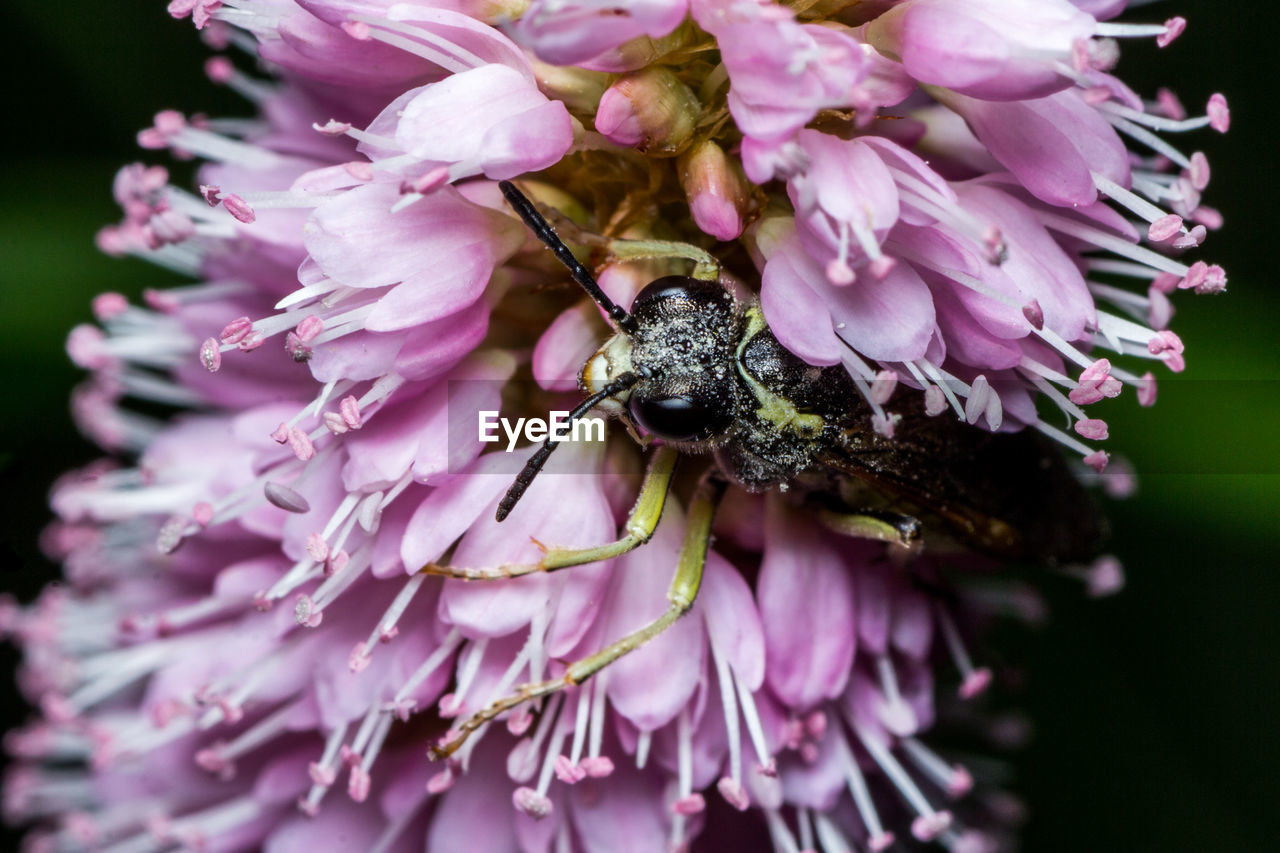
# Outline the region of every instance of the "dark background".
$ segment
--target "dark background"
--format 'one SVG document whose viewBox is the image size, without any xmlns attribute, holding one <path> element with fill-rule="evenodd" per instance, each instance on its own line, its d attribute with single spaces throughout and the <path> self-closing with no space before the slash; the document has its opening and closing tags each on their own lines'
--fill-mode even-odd
<svg viewBox="0 0 1280 853">
<path fill-rule="evenodd" d="M 1162 52 L 1147 43 L 1127 43 L 1119 75 L 1143 95 L 1171 84 L 1194 114 L 1213 91 L 1224 91 L 1233 109 L 1233 127 L 1225 138 L 1206 130 L 1174 141 L 1187 151 L 1203 146 L 1214 169 L 1207 202 L 1223 210 L 1228 226 L 1210 238 L 1203 256 L 1228 268 L 1230 291 L 1216 298 L 1180 294 L 1174 327 L 1187 344 L 1188 371 L 1179 380 L 1164 378 L 1154 411 L 1118 400 L 1100 408 L 1111 424 L 1111 450 L 1123 449 L 1142 475 L 1139 495 L 1111 509 L 1115 551 L 1125 562 L 1130 583 L 1122 595 L 1100 602 L 1085 599 L 1076 585 L 1050 581 L 1051 621 L 1042 631 L 1005 633 L 1026 665 L 1026 689 L 1018 699 L 1035 723 L 1035 739 L 1017 760 L 1018 782 L 1032 809 L 1024 837 L 1027 850 L 1269 851 L 1276 849 L 1275 782 L 1280 759 L 1276 610 L 1280 597 L 1275 543 L 1280 489 L 1280 455 L 1274 435 L 1279 407 L 1274 319 L 1280 306 L 1270 257 L 1275 251 L 1275 30 L 1252 4 L 1181 0 L 1141 8 L 1127 18 L 1147 21 L 1182 13 L 1190 22 L 1186 35 Z M 62 352 L 67 329 L 89 319 L 88 299 L 106 289 L 137 297 L 143 288 L 175 281 L 144 262 L 101 257 L 91 242 L 96 229 L 119 218 L 109 190 L 117 166 L 138 159 L 169 164 L 161 156 L 134 148 L 134 135 L 161 108 L 228 116 L 249 112 L 241 101 L 205 81 L 200 67 L 206 54 L 189 23 L 170 20 L 162 3 L 9 0 L 6 4 L 5 133 L 0 140 L 0 376 L 4 378 L 0 441 L 0 585 L 26 600 L 57 574 L 34 547 L 37 533 L 48 518 L 44 495 L 57 474 L 96 456 L 70 425 L 66 400 L 78 374 Z M 6 681 L 0 687 L 4 728 L 24 718 L 27 711 Z M 10 667 L 16 655 L 5 647 L 0 662 Z M 0 836 L 0 850 L 12 846 L 13 836 Z"/>
</svg>

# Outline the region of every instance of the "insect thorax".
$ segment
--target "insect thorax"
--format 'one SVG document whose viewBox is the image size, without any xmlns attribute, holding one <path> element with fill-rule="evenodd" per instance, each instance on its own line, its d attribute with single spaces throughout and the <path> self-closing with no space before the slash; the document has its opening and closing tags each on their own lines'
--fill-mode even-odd
<svg viewBox="0 0 1280 853">
<path fill-rule="evenodd" d="M 716 461 L 727 476 L 748 490 L 757 491 L 788 484 L 817 467 L 816 454 L 839 441 L 841 434 L 854 424 L 860 414 L 865 421 L 866 407 L 842 366 L 818 367 L 805 363 L 782 346 L 768 328 L 758 305 L 753 304 L 744 311 L 744 323 L 734 357 L 741 399 L 733 430 L 715 448 Z"/>
<path fill-rule="evenodd" d="M 817 453 L 838 443 L 859 417 L 865 420 L 867 409 L 842 366 L 820 367 L 809 365 L 785 349 L 769 329 L 758 302 L 740 303 L 726 290 L 702 288 L 687 299 L 688 283 L 673 282 L 665 290 L 661 279 L 633 308 L 639 326 L 633 334 L 617 333 L 586 363 L 579 380 L 585 391 L 594 392 L 624 373 L 633 372 L 644 377 L 627 392 L 601 409 L 627 417 L 627 407 L 640 399 L 690 394 L 730 415 L 722 430 L 696 441 L 670 442 L 686 453 L 714 452 L 718 466 L 730 480 L 753 492 L 790 483 L 805 472 L 818 467 Z"/>
</svg>

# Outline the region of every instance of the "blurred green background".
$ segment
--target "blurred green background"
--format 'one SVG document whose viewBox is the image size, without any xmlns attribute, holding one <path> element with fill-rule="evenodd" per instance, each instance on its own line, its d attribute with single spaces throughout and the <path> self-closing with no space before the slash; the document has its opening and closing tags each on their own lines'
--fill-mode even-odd
<svg viewBox="0 0 1280 853">
<path fill-rule="evenodd" d="M 1270 851 L 1276 849 L 1274 809 L 1280 754 L 1276 611 L 1280 603 L 1276 536 L 1280 489 L 1280 454 L 1274 432 L 1280 410 L 1275 322 L 1280 306 L 1270 261 L 1275 192 L 1274 31 L 1252 4 L 1183 0 L 1144 8 L 1129 18 L 1156 19 L 1182 13 L 1191 23 L 1185 36 L 1163 52 L 1148 44 L 1126 44 L 1120 75 L 1144 95 L 1170 83 L 1194 113 L 1213 91 L 1224 91 L 1233 107 L 1233 127 L 1225 138 L 1205 131 L 1178 143 L 1187 150 L 1203 145 L 1214 168 L 1207 201 L 1224 212 L 1228 226 L 1209 240 L 1203 256 L 1228 268 L 1230 291 L 1219 297 L 1178 296 L 1175 328 L 1187 345 L 1188 371 L 1178 379 L 1164 378 L 1154 411 L 1116 400 L 1100 414 L 1111 422 L 1112 448 L 1127 454 L 1142 477 L 1138 496 L 1111 508 L 1115 551 L 1125 563 L 1130 583 L 1122 595 L 1102 602 L 1087 600 L 1075 584 L 1050 581 L 1051 621 L 1043 631 L 1014 633 L 1028 676 L 1020 700 L 1035 724 L 1035 739 L 1017 759 L 1018 783 L 1032 809 L 1024 837 L 1027 851 Z M 246 114 L 247 106 L 206 82 L 200 69 L 206 53 L 188 22 L 171 21 L 160 2 L 104 4 L 7 0 L 5 133 L 0 161 L 0 368 L 6 399 L 0 424 L 0 467 L 5 509 L 0 515 L 0 585 L 26 600 L 57 575 L 35 549 L 36 534 L 48 518 L 44 494 L 57 474 L 96 456 L 70 425 L 66 400 L 78 376 L 61 349 L 69 327 L 89 319 L 89 298 L 104 289 L 137 295 L 174 279 L 140 261 L 107 259 L 93 248 L 94 231 L 119 217 L 110 195 L 111 177 L 122 162 L 167 162 L 134 146 L 134 135 L 163 107 L 221 115 Z M 5 728 L 27 714 L 6 683 L 0 693 Z"/>
</svg>

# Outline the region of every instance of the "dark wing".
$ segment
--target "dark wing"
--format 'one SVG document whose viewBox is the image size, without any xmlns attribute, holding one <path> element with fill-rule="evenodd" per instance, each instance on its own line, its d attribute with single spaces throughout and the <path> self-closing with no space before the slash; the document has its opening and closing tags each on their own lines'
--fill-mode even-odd
<svg viewBox="0 0 1280 853">
<path fill-rule="evenodd" d="M 1106 533 L 1106 524 L 1093 500 L 1068 467 L 1051 440 L 1029 428 L 1017 433 L 993 433 L 959 422 L 946 413 L 936 417 L 925 416 L 917 395 L 900 395 L 889 408 L 903 416 L 891 441 L 864 428 L 850 428 L 817 455 L 821 463 L 866 482 L 885 495 L 901 498 L 942 521 L 956 538 L 977 550 L 997 556 L 1054 563 L 1087 560 L 1097 555 Z"/>
</svg>

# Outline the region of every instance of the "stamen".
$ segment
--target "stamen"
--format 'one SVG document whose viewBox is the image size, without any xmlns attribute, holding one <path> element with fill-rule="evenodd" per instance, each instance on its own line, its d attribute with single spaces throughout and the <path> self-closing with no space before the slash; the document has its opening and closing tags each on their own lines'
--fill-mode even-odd
<svg viewBox="0 0 1280 853">
<path fill-rule="evenodd" d="M 918 730 L 918 721 L 913 710 L 902 698 L 894 669 L 888 655 L 876 655 L 875 664 L 885 700 L 878 710 L 878 717 L 888 730 L 901 737 Z"/>
<path fill-rule="evenodd" d="M 1003 411 L 998 394 L 991 386 L 985 376 L 981 375 L 976 377 L 970 388 L 970 392 L 965 407 L 965 420 L 971 424 L 976 424 L 979 419 L 985 415 L 989 426 L 992 431 L 997 431 L 1002 423 Z"/>
<path fill-rule="evenodd" d="M 557 697 L 553 697 L 539 721 L 533 737 L 520 740 L 508 755 L 507 768 L 508 774 L 514 781 L 521 782 L 530 781 L 539 768 L 538 756 L 543 742 L 549 734 L 558 716 L 560 705 Z"/>
<path fill-rule="evenodd" d="M 838 754 L 837 759 L 843 770 L 847 785 L 861 820 L 867 832 L 869 849 L 877 853 L 886 849 L 894 843 L 894 835 L 884 829 L 862 772 L 843 733 L 839 731 L 833 739 L 833 745 Z"/>
<path fill-rule="evenodd" d="M 941 195 L 934 187 L 910 173 L 890 167 L 890 171 L 900 190 L 900 201 L 939 221 L 983 248 L 983 253 L 989 262 L 1000 265 L 1007 255 L 1007 248 L 999 231 L 971 214 L 952 199 Z"/>
<path fill-rule="evenodd" d="M 181 150 L 207 160 L 217 161 L 253 170 L 270 170 L 287 164 L 286 158 L 274 152 L 251 143 L 245 143 L 187 124 L 178 129 L 160 129 L 163 124 L 157 114 L 157 136 L 150 137 L 143 147 L 168 147 Z"/>
<path fill-rule="evenodd" d="M 882 370 L 877 373 L 871 384 L 871 397 L 873 401 L 882 406 L 887 403 L 892 396 L 898 382 L 898 374 L 891 370 Z"/>
<path fill-rule="evenodd" d="M 557 723 L 553 726 L 550 740 L 543 760 L 536 791 L 539 795 L 545 798 L 558 765 L 560 759 L 564 757 L 561 753 L 563 743 L 568 733 L 567 719 L 568 715 L 559 713 L 565 703 L 561 693 L 561 700 L 558 704 Z"/>
<path fill-rule="evenodd" d="M 440 38 L 424 29 L 393 22 L 386 18 L 380 18 L 368 15 L 352 14 L 348 20 L 367 25 L 369 37 L 414 54 L 452 73 L 461 73 L 484 64 L 483 60 L 457 45 Z"/>
<path fill-rule="evenodd" d="M 1186 24 L 1185 19 L 1176 16 L 1163 24 L 1145 24 L 1131 23 L 1097 22 L 1094 29 L 1095 35 L 1113 38 L 1136 38 L 1155 37 L 1168 39 L 1159 45 L 1163 47 L 1184 30 Z"/>
<path fill-rule="evenodd" d="M 1230 115 L 1228 105 L 1224 96 L 1218 92 L 1210 96 L 1207 107 L 1207 113 L 1210 120 L 1210 126 L 1220 133 L 1226 133 L 1230 124 Z"/>
<path fill-rule="evenodd" d="M 568 760 L 571 767 L 579 766 L 587 738 L 593 690 L 587 687 L 580 687 L 579 692 L 574 727 L 574 736 Z"/>
<path fill-rule="evenodd" d="M 375 643 L 386 643 L 396 636 L 398 630 L 397 623 L 426 579 L 425 575 L 414 574 L 408 579 L 391 603 L 364 643 L 359 644 L 353 652 L 349 662 L 352 671 L 357 672 L 365 668 L 369 663 Z"/>
<path fill-rule="evenodd" d="M 1177 149 L 1150 131 L 1119 115 L 1110 111 L 1111 102 L 1098 106 L 1099 111 L 1108 122 L 1120 132 L 1145 145 L 1152 150 L 1163 155 L 1185 169 L 1190 167 L 1190 160 Z"/>
<path fill-rule="evenodd" d="M 513 659 L 499 680 L 494 684 L 489 693 L 478 706 L 482 707 L 508 694 L 519 674 L 526 666 L 530 666 L 529 680 L 538 680 L 533 671 L 532 662 L 538 653 L 542 637 L 536 616 L 533 621 L 528 639 L 521 649 Z"/>
<path fill-rule="evenodd" d="M 349 723 L 343 722 L 330 732 L 320 759 L 308 765 L 308 770 L 312 785 L 304 799 L 299 802 L 299 807 L 308 814 L 313 814 L 318 810 L 318 806 L 325 793 L 335 782 L 340 750 L 349 727 Z"/>
<path fill-rule="evenodd" d="M 939 602 L 936 607 L 938 621 L 947 647 L 955 665 L 961 676 L 962 682 L 958 692 L 961 699 L 970 699 L 982 693 L 989 685 L 992 679 L 992 672 L 986 668 L 975 668 L 971 658 L 955 623 L 945 606 Z"/>
<path fill-rule="evenodd" d="M 895 251 L 899 256 L 915 265 L 931 270 L 977 293 L 1008 307 L 1021 311 L 1023 306 L 1012 297 L 989 287 L 980 279 L 958 270 L 945 266 L 915 252 L 900 246 L 895 246 Z"/>
<path fill-rule="evenodd" d="M 651 744 L 652 732 L 643 729 L 639 734 L 637 740 L 635 759 L 637 770 L 643 770 L 646 766 Z"/>
<path fill-rule="evenodd" d="M 370 703 L 359 728 L 349 747 L 341 748 L 340 753 L 346 763 L 353 764 L 363 751 L 365 747 L 371 740 L 380 717 L 385 716 L 382 711 L 381 702 L 375 700 Z"/>
<path fill-rule="evenodd" d="M 854 849 L 853 845 L 840 829 L 824 812 L 814 811 L 813 815 L 817 838 L 822 847 L 823 853 L 853 853 Z"/>
<path fill-rule="evenodd" d="M 928 383 L 921 373 L 925 374 L 935 383 L 934 387 L 938 388 L 957 415 L 960 420 L 966 419 L 965 408 L 952 389 L 959 390 L 961 394 L 966 394 L 970 391 L 968 385 L 924 359 L 920 359 L 907 365 L 911 371 L 923 385 Z M 941 411 L 935 406 L 935 413 L 940 415 Z"/>
<path fill-rule="evenodd" d="M 1181 278 L 1187 274 L 1187 267 L 1160 254 L 1075 220 L 1049 213 L 1039 212 L 1039 220 L 1048 228 L 1081 240 L 1121 256 L 1145 264 L 1153 269 L 1174 274 Z"/>
<path fill-rule="evenodd" d="M 764 813 L 771 840 L 775 850 L 779 853 L 801 853 L 795 840 L 780 813 L 778 809 L 765 809 Z"/>
<path fill-rule="evenodd" d="M 873 413 L 873 418 L 877 417 L 881 419 L 886 419 L 886 413 L 883 407 L 879 403 L 875 402 L 875 396 L 872 389 L 871 383 L 861 377 L 851 374 L 851 378 L 857 388 L 867 402 Z"/>
<path fill-rule="evenodd" d="M 423 662 L 400 688 L 391 701 L 392 708 L 402 720 L 407 720 L 415 704 L 409 697 L 431 674 L 453 654 L 462 641 L 462 636 L 458 628 L 452 627 L 441 643 Z"/>
<path fill-rule="evenodd" d="M 1084 583 L 1089 596 L 1097 598 L 1112 596 L 1124 588 L 1125 582 L 1123 566 L 1117 558 L 1112 555 L 1104 555 L 1088 566 L 1068 566 L 1059 570 L 1061 574 L 1078 579 Z"/>
<path fill-rule="evenodd" d="M 1078 386 L 1069 393 L 1068 398 L 1071 402 L 1083 405 L 1094 403 L 1106 398 L 1113 398 L 1121 394 L 1122 384 L 1118 378 L 1111 376 L 1111 365 L 1108 359 L 1101 358 L 1092 365 L 1084 370 L 1079 377 Z"/>
<path fill-rule="evenodd" d="M 80 670 L 85 682 L 62 702 L 64 715 L 78 715 L 132 683 L 189 654 L 202 642 L 200 637 L 181 638 L 155 641 L 111 652 L 106 652 L 86 658 L 80 662 Z"/>
<path fill-rule="evenodd" d="M 548 816 L 553 809 L 553 805 L 549 798 L 527 787 L 519 787 L 513 793 L 513 805 L 519 811 L 536 820 L 540 820 Z"/>
<path fill-rule="evenodd" d="M 949 812 L 935 810 L 903 767 L 875 734 L 854 722 L 854 730 L 860 741 L 875 762 L 918 814 L 911 827 L 912 834 L 920 841 L 928 841 L 937 837 L 950 826 L 952 818 Z"/>
<path fill-rule="evenodd" d="M 330 279 L 326 278 L 312 284 L 301 287 L 279 300 L 273 307 L 277 310 L 284 310 L 305 304 L 339 290 L 342 286 Z M 235 322 L 250 321 L 247 316 Z"/>
<path fill-rule="evenodd" d="M 482 638 L 472 641 L 462 653 L 456 676 L 457 686 L 453 693 L 441 698 L 439 705 L 441 716 L 451 717 L 459 715 L 465 706 L 464 698 L 470 690 L 471 686 L 477 675 L 488 645 L 488 638 Z"/>
<path fill-rule="evenodd" d="M 1158 242 L 1170 239 L 1176 233 L 1187 234 L 1187 229 L 1183 226 L 1181 218 L 1173 214 L 1168 214 L 1163 210 L 1149 203 L 1134 193 L 1098 173 L 1091 173 L 1095 187 L 1116 202 L 1151 224 L 1148 234 L 1149 239 Z"/>
<path fill-rule="evenodd" d="M 254 79 L 236 69 L 233 63 L 226 56 L 214 56 L 207 60 L 204 67 L 206 74 L 213 83 L 227 86 L 245 99 L 255 104 L 261 104 L 278 93 L 278 89 Z"/>
<path fill-rule="evenodd" d="M 370 849 L 368 853 L 389 853 L 410 825 L 414 823 L 429 799 L 429 792 L 424 792 L 407 806 L 400 806 L 389 819 L 385 828 Z"/>
<path fill-rule="evenodd" d="M 195 761 L 206 770 L 219 775 L 222 779 L 231 779 L 234 774 L 233 760 L 268 742 L 287 730 L 287 724 L 289 719 L 299 707 L 299 701 L 286 704 L 272 714 L 266 717 L 229 742 L 218 742 L 213 747 L 200 750 L 195 754 Z"/>
<path fill-rule="evenodd" d="M 204 846 L 204 839 L 218 837 L 232 832 L 237 828 L 260 817 L 264 809 L 254 796 L 250 795 L 235 800 L 231 800 L 173 820 L 168 826 L 168 837 L 182 846 L 197 848 Z M 118 849 L 128 849 L 122 845 Z"/>
<path fill-rule="evenodd" d="M 962 765 L 949 765 L 927 746 L 916 738 L 905 738 L 901 742 L 904 751 L 908 756 L 927 776 L 953 799 L 962 797 L 973 788 L 973 777 Z"/>
<path fill-rule="evenodd" d="M 734 681 L 742 711 L 742 715 L 752 744 L 756 752 L 758 764 L 756 770 L 763 775 L 770 777 L 776 776 L 776 762 L 769 751 L 762 726 L 753 696 L 743 683 L 734 677 Z"/>
<path fill-rule="evenodd" d="M 326 542 L 326 551 L 332 563 L 355 524 L 355 517 L 351 514 L 361 496 L 349 493 L 340 503 L 319 535 L 319 539 Z M 315 576 L 318 560 L 306 559 L 297 562 L 274 584 L 264 594 L 264 599 L 270 602 L 280 599 Z M 334 534 L 340 525 L 342 532 L 335 538 Z M 317 596 L 326 588 L 322 587 L 316 591 Z"/>
<path fill-rule="evenodd" d="M 316 208 L 331 198 L 336 197 L 337 193 L 300 192 L 293 189 L 283 191 L 267 191 L 245 192 L 224 197 L 224 206 L 229 198 L 236 198 L 255 211 L 267 209 L 297 209 L 302 210 Z"/>
<path fill-rule="evenodd" d="M 673 850 L 684 849 L 687 818 L 705 810 L 705 802 L 702 794 L 692 791 L 692 737 L 688 706 L 682 708 L 677 718 L 677 797 L 671 805 L 673 814 L 668 847 Z"/>
<path fill-rule="evenodd" d="M 1031 425 L 1031 426 L 1055 441 L 1072 450 L 1084 458 L 1094 453 L 1094 449 L 1082 443 L 1069 434 L 1047 424 L 1040 419 Z"/>
<path fill-rule="evenodd" d="M 597 674 L 594 678 L 595 683 L 593 692 L 595 693 L 590 721 L 590 741 L 589 756 L 592 761 L 609 760 L 601 757 L 601 751 L 603 747 L 604 727 L 606 704 L 606 690 L 608 675 L 607 670 Z"/>
<path fill-rule="evenodd" d="M 704 804 L 701 795 L 692 791 L 693 761 L 692 727 L 689 708 L 686 704 L 679 713 L 676 720 L 677 756 L 677 787 L 678 797 L 672 808 L 675 813 L 682 816 L 697 813 L 703 810 Z"/>
<path fill-rule="evenodd" d="M 1151 128 L 1155 130 L 1170 132 L 1183 132 L 1195 130 L 1210 125 L 1210 117 L 1206 115 L 1189 119 L 1175 119 L 1152 113 L 1140 111 L 1112 101 L 1107 103 L 1102 109 L 1108 113 Z"/>
<path fill-rule="evenodd" d="M 740 811 L 744 810 L 749 802 L 744 802 L 745 793 L 742 789 L 741 734 L 739 725 L 737 701 L 729 665 L 727 659 L 717 651 L 716 644 L 712 641 L 711 648 L 717 679 L 726 729 L 729 757 L 728 775 L 719 780 L 718 787 L 727 800 Z"/>
<path fill-rule="evenodd" d="M 380 711 L 372 734 L 359 764 L 351 768 L 349 777 L 348 794 L 356 802 L 363 802 L 367 799 L 371 784 L 371 768 L 381 750 L 394 719 L 392 715 L 384 711 Z M 381 706 L 382 702 L 377 702 L 376 706 Z"/>
<path fill-rule="evenodd" d="M 846 223 L 836 223 L 836 229 L 838 233 L 837 257 L 826 265 L 826 276 L 831 283 L 838 286 L 846 286 L 852 284 L 856 279 L 855 273 L 847 263 L 849 238 L 849 228 Z"/>
</svg>

